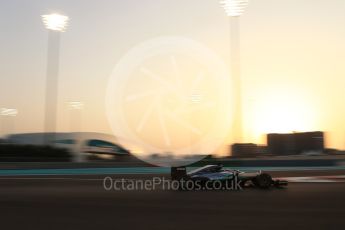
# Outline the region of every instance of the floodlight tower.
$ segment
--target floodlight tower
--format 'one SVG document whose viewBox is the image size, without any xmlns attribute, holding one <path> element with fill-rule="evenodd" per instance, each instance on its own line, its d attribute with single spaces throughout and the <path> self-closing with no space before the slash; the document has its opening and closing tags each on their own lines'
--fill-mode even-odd
<svg viewBox="0 0 345 230">
<path fill-rule="evenodd" d="M 222 0 L 220 2 L 226 13 L 229 16 L 230 20 L 231 34 L 230 39 L 230 48 L 231 70 L 231 75 L 233 79 L 235 98 L 233 126 L 233 141 L 236 143 L 241 143 L 242 141 L 243 130 L 242 125 L 242 95 L 241 88 L 240 65 L 240 17 L 243 13 L 249 2 L 249 0 Z"/>
<path fill-rule="evenodd" d="M 67 26 L 69 18 L 67 16 L 56 14 L 51 14 L 49 15 L 42 15 L 42 19 L 45 26 L 49 32 L 48 36 L 47 67 L 46 85 L 45 112 L 44 128 L 46 134 L 50 132 L 53 134 L 49 135 L 45 135 L 44 144 L 49 145 L 51 141 L 55 141 L 56 123 L 57 109 L 58 87 L 59 63 L 60 40 L 60 36 L 61 32 L 64 32 Z"/>
</svg>

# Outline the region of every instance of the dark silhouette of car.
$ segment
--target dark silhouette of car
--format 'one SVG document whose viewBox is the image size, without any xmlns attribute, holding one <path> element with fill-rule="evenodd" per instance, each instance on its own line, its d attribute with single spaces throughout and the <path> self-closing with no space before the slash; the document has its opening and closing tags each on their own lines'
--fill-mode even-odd
<svg viewBox="0 0 345 230">
<path fill-rule="evenodd" d="M 255 187 L 263 189 L 268 189 L 272 187 L 281 187 L 289 185 L 287 181 L 279 180 L 274 180 L 270 174 L 261 171 L 251 172 L 245 172 L 237 170 L 229 169 L 224 169 L 222 165 L 206 165 L 206 166 L 198 168 L 189 172 L 186 171 L 186 167 L 175 167 L 171 169 L 171 179 L 174 181 L 181 181 L 182 185 L 187 182 L 192 182 L 198 185 L 198 187 L 205 187 L 212 188 L 212 185 L 216 184 L 216 182 L 223 185 L 230 182 L 233 186 L 233 181 L 242 188 L 247 187 Z M 220 188 L 224 189 L 224 186 Z"/>
</svg>

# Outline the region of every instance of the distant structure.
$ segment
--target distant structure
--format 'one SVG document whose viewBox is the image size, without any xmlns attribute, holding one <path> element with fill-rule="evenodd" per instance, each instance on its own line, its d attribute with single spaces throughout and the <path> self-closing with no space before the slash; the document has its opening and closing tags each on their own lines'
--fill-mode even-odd
<svg viewBox="0 0 345 230">
<path fill-rule="evenodd" d="M 264 146 L 251 143 L 237 143 L 232 145 L 231 148 L 232 157 L 237 158 L 250 158 L 264 156 L 278 156 L 301 155 L 318 155 L 326 152 L 325 148 L 324 139 L 324 132 L 303 132 L 299 133 L 277 134 L 275 133 L 267 134 L 267 146 Z"/>
<path fill-rule="evenodd" d="M 129 151 L 117 144 L 117 138 L 111 135 L 107 134 L 88 132 L 80 132 L 76 133 L 34 133 L 16 134 L 8 136 L 6 140 L 7 143 L 22 145 L 33 145 L 40 146 L 47 145 L 46 141 L 47 136 L 51 141 L 47 144 L 50 146 L 66 149 L 74 155 L 73 161 L 78 162 L 82 162 L 86 161 L 91 158 L 108 159 L 112 159 L 118 157 L 129 155 Z M 54 139 L 50 138 L 52 135 Z"/>
<path fill-rule="evenodd" d="M 315 154 L 324 152 L 324 132 L 304 132 L 302 133 L 278 134 L 267 134 L 267 140 L 268 150 L 270 154 L 275 155 L 287 155 L 310 154 Z"/>
<path fill-rule="evenodd" d="M 231 149 L 232 157 L 239 158 L 251 158 L 259 156 L 264 156 L 268 154 L 268 151 L 266 146 L 263 146 L 251 143 L 240 143 L 236 144 L 231 145 Z"/>
</svg>

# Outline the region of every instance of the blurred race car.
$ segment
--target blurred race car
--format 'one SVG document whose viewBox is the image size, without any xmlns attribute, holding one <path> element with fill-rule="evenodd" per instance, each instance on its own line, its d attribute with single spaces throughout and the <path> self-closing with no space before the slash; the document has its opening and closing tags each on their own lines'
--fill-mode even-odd
<svg viewBox="0 0 345 230">
<path fill-rule="evenodd" d="M 270 175 L 261 171 L 253 172 L 243 172 L 238 170 L 234 170 L 224 169 L 222 165 L 206 165 L 206 166 L 199 168 L 189 172 L 186 171 L 186 167 L 176 167 L 171 169 L 171 179 L 175 181 L 185 181 L 183 182 L 191 181 L 198 184 L 202 186 L 210 185 L 213 182 L 218 182 L 222 183 L 231 182 L 235 182 L 239 184 L 242 188 L 251 186 L 256 187 L 263 189 L 268 189 L 272 187 L 280 187 L 289 185 L 287 181 L 277 180 L 273 180 Z"/>
</svg>

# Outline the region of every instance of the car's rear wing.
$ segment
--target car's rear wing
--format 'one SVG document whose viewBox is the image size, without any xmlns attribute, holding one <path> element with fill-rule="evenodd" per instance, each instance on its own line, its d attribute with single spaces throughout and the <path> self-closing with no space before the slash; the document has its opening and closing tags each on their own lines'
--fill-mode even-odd
<svg viewBox="0 0 345 230">
<path fill-rule="evenodd" d="M 180 167 L 171 167 L 171 180 L 180 180 L 186 177 L 187 176 L 187 172 L 186 167 L 182 166 Z"/>
</svg>

